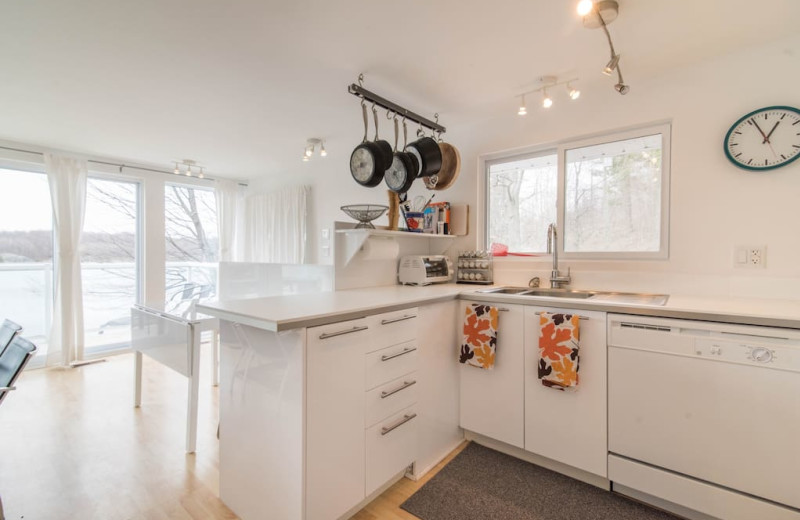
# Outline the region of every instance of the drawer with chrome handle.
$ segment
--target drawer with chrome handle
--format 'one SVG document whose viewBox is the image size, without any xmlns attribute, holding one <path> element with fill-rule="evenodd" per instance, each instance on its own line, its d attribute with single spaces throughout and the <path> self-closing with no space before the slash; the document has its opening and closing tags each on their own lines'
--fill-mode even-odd
<svg viewBox="0 0 800 520">
<path fill-rule="evenodd" d="M 412 413 L 408 414 L 405 414 L 402 419 L 389 426 L 385 426 L 381 428 L 381 435 L 385 435 L 389 433 L 412 420 L 417 417 L 417 413 Z"/>
<path fill-rule="evenodd" d="M 365 354 L 365 365 L 366 389 L 369 390 L 417 370 L 419 356 L 416 341 L 410 341 Z"/>
<path fill-rule="evenodd" d="M 417 415 L 413 405 L 402 410 L 369 428 L 365 431 L 366 441 L 366 495 L 370 494 L 394 476 L 401 472 L 417 459 L 417 439 L 419 432 L 419 421 L 415 420 Z"/>
<path fill-rule="evenodd" d="M 367 392 L 365 396 L 365 426 L 369 427 L 414 404 L 418 399 L 417 373 L 413 372 L 394 380 L 390 381 Z"/>
<path fill-rule="evenodd" d="M 417 339 L 418 316 L 418 312 L 417 308 L 411 308 L 372 316 L 371 329 L 372 349 L 379 349 L 391 345 L 413 340 Z"/>
</svg>

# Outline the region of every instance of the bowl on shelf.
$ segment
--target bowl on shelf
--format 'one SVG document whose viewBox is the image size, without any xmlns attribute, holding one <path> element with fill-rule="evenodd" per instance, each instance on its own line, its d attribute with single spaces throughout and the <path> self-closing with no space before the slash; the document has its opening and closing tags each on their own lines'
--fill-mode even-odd
<svg viewBox="0 0 800 520">
<path fill-rule="evenodd" d="M 341 206 L 341 210 L 351 217 L 359 222 L 355 227 L 357 229 L 375 229 L 374 225 L 371 222 L 384 214 L 389 208 L 387 207 L 389 206 L 372 204 L 357 204 L 351 205 Z"/>
</svg>

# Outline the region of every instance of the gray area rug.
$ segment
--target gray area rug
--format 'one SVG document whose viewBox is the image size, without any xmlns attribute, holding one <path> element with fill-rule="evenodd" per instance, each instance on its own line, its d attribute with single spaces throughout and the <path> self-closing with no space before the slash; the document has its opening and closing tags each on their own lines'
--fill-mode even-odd
<svg viewBox="0 0 800 520">
<path fill-rule="evenodd" d="M 473 443 L 469 445 L 428 482 L 399 507 L 423 520 L 677 520 L 674 516 L 538 466 Z"/>
</svg>

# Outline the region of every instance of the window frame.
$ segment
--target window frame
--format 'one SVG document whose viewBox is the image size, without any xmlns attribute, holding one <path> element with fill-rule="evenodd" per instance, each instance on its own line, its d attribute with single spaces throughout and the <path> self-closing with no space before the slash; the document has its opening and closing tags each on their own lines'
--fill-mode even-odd
<svg viewBox="0 0 800 520">
<path fill-rule="evenodd" d="M 556 150 L 558 176 L 556 222 L 558 233 L 557 248 L 559 256 L 564 259 L 581 260 L 665 260 L 669 258 L 669 242 L 671 147 L 671 122 L 667 121 L 554 142 L 526 147 L 519 149 L 482 155 L 479 160 L 484 179 L 479 184 L 479 201 L 481 205 L 478 234 L 480 243 L 489 250 L 490 206 L 489 168 L 493 165 L 544 155 Z M 658 251 L 639 252 L 633 251 L 589 252 L 564 252 L 565 221 L 566 155 L 568 150 L 646 136 L 657 135 L 662 135 L 660 242 Z M 513 251 L 517 253 L 536 254 L 546 254 L 542 251 Z"/>
</svg>

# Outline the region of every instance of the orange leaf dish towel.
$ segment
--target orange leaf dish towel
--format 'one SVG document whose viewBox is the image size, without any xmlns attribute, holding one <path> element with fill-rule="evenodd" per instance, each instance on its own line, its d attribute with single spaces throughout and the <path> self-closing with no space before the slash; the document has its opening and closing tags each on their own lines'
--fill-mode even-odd
<svg viewBox="0 0 800 520">
<path fill-rule="evenodd" d="M 498 308 L 492 306 L 477 304 L 468 304 L 466 308 L 466 313 L 463 328 L 464 339 L 461 346 L 459 359 L 460 363 L 474 366 L 485 369 L 492 369 L 494 365 L 497 342 Z"/>
<path fill-rule="evenodd" d="M 576 387 L 579 381 L 579 316 L 568 314 L 554 314 L 542 312 L 540 318 L 538 377 L 544 386 L 555 388 L 561 390 Z"/>
</svg>

